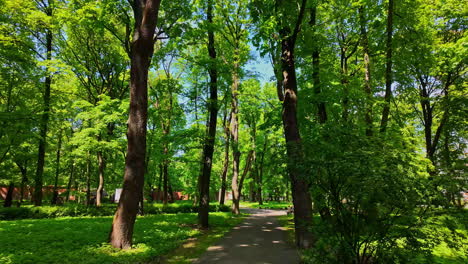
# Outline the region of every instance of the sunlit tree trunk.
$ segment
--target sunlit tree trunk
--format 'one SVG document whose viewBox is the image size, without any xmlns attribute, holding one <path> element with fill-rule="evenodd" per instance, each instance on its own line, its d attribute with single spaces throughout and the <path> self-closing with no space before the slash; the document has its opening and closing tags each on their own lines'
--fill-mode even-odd
<svg viewBox="0 0 468 264">
<path fill-rule="evenodd" d="M 102 151 L 98 151 L 97 154 L 98 162 L 99 182 L 98 187 L 96 193 L 96 206 L 101 206 L 102 202 L 103 193 L 104 187 L 104 178 L 105 164 L 105 160 Z"/>
<path fill-rule="evenodd" d="M 239 204 L 240 200 L 239 173 L 240 159 L 241 153 L 239 149 L 239 135 L 238 112 L 238 91 L 239 81 L 236 72 L 233 76 L 233 83 L 231 87 L 232 98 L 231 104 L 230 129 L 232 144 L 231 143 L 233 154 L 233 172 L 231 185 L 232 193 L 232 214 L 240 214 Z"/>
<path fill-rule="evenodd" d="M 148 90 L 147 85 L 149 68 L 154 49 L 154 37 L 160 4 L 160 0 L 135 0 L 131 2 L 134 13 L 135 23 L 133 41 L 131 45 L 130 104 L 127 135 L 128 144 L 125 165 L 125 171 L 123 187 L 117 210 L 114 217 L 111 230 L 109 237 L 109 241 L 112 247 L 126 249 L 131 248 L 134 225 L 138 211 L 138 205 L 143 191 L 145 167 L 146 143 L 147 110 L 148 106 Z"/>
</svg>

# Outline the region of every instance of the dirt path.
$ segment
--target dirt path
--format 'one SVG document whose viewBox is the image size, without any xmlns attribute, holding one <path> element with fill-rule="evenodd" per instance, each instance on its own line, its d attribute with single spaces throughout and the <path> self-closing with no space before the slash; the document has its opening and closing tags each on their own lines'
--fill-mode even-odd
<svg viewBox="0 0 468 264">
<path fill-rule="evenodd" d="M 205 253 L 197 260 L 193 263 L 202 264 L 210 264 L 214 263 L 227 264 L 242 264 L 246 263 L 251 264 L 295 264 L 299 263 L 299 256 L 296 250 L 286 243 L 287 230 L 280 226 L 275 216 L 285 214 L 286 211 L 254 209 L 244 209 L 242 210 L 251 214 L 243 223 L 236 227 L 215 245 L 209 247 Z"/>
</svg>

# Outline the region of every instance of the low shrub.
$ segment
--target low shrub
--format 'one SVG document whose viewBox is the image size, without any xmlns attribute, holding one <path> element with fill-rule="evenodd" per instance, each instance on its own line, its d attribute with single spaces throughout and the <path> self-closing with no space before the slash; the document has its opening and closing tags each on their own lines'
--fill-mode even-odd
<svg viewBox="0 0 468 264">
<path fill-rule="evenodd" d="M 4 208 L 0 208 L 0 220 L 31 219 L 52 218 L 70 216 L 70 217 L 93 216 L 109 216 L 114 214 L 116 208 L 116 204 L 105 204 L 101 207 L 87 206 L 80 204 L 69 204 L 62 206 L 47 206 L 35 207 L 31 206 Z M 151 203 L 145 204 L 144 213 L 147 214 L 158 214 L 169 213 L 173 214 L 178 213 L 194 213 L 198 212 L 198 206 L 195 206 L 187 202 L 182 202 L 180 203 L 172 203 L 165 206 L 161 204 Z M 210 212 L 229 212 L 230 210 L 228 206 L 215 204 L 210 204 Z"/>
</svg>

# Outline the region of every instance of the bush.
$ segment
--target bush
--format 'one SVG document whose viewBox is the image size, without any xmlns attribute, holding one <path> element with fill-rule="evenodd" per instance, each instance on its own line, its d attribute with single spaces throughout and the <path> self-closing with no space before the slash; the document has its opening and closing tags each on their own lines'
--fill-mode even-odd
<svg viewBox="0 0 468 264">
<path fill-rule="evenodd" d="M 425 254 L 425 251 L 430 251 L 431 243 L 419 230 L 429 208 L 433 191 L 429 188 L 427 168 L 431 164 L 418 151 L 418 145 L 400 131 L 389 131 L 385 136 L 363 137 L 361 132 L 350 125 L 346 127 L 326 127 L 310 142 L 305 143 L 314 147 L 306 147 L 307 159 L 304 165 L 310 176 L 315 210 L 321 215 L 321 221 L 316 226 L 318 240 L 314 249 L 310 254 L 312 261 L 324 260 L 328 263 L 342 263 L 346 264 L 365 263 L 407 263 L 405 256 L 398 254 L 401 244 L 404 243 L 406 248 L 414 253 Z"/>
<path fill-rule="evenodd" d="M 69 204 L 62 206 L 44 206 L 38 207 L 28 206 L 17 208 L 18 207 L 4 208 L 0 208 L 0 220 L 30 219 L 51 218 L 70 216 L 72 217 L 89 216 L 110 216 L 114 214 L 116 208 L 116 204 L 105 204 L 101 207 L 87 206 L 80 204 Z M 145 204 L 144 213 L 147 214 L 158 214 L 169 213 L 173 214 L 178 213 L 194 213 L 198 212 L 198 206 L 193 206 L 191 202 L 174 203 L 163 206 L 162 204 L 150 203 Z M 225 205 L 211 204 L 209 208 L 210 212 L 229 212 L 230 208 Z"/>
</svg>

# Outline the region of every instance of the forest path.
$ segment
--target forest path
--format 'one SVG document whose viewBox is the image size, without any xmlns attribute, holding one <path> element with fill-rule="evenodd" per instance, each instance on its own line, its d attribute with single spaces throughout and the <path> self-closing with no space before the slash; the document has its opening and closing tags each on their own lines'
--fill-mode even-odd
<svg viewBox="0 0 468 264">
<path fill-rule="evenodd" d="M 242 209 L 242 211 L 252 214 L 246 220 L 232 230 L 215 245 L 209 247 L 205 253 L 197 260 L 193 263 L 202 264 L 210 264 L 214 263 L 231 264 L 294 264 L 299 263 L 300 259 L 297 251 L 286 243 L 287 231 L 279 223 L 275 216 L 283 215 L 287 212 L 278 210 L 252 209 Z"/>
</svg>

